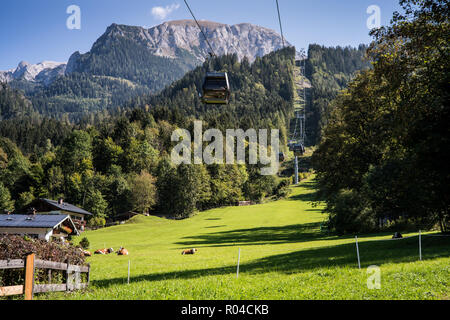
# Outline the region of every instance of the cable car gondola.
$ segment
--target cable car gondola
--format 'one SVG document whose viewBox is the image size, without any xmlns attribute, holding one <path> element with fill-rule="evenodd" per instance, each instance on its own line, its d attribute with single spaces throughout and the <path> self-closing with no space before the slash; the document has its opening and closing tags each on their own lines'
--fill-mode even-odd
<svg viewBox="0 0 450 320">
<path fill-rule="evenodd" d="M 292 149 L 296 142 L 294 140 L 290 140 L 287 145 L 290 151 L 293 151 L 293 149 Z"/>
<path fill-rule="evenodd" d="M 208 72 L 205 77 L 203 85 L 202 90 L 201 98 L 203 103 L 208 104 L 228 104 L 230 99 L 231 92 L 227 73 L 225 72 Z M 188 0 L 184 0 L 185 4 L 195 21 L 206 42 L 208 45 L 210 50 L 209 54 L 211 58 L 217 56 L 206 35 L 198 22 L 187 1 Z M 210 62 L 207 57 L 208 64 Z"/>
<path fill-rule="evenodd" d="M 303 155 L 305 152 L 306 151 L 304 145 L 301 143 L 297 144 L 293 147 L 293 149 L 294 155 L 298 157 L 303 156 Z"/>
<path fill-rule="evenodd" d="M 202 89 L 203 91 L 202 98 L 202 102 L 206 104 L 228 104 L 229 102 L 231 92 L 227 73 L 225 72 L 208 72 L 205 77 Z"/>
<path fill-rule="evenodd" d="M 295 144 L 291 143 L 288 144 L 289 151 L 294 151 L 294 148 Z"/>
</svg>

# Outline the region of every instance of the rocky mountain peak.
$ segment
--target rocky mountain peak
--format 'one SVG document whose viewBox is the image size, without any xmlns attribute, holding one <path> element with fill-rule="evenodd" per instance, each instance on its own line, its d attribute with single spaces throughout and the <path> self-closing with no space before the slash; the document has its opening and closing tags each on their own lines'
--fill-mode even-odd
<svg viewBox="0 0 450 320">
<path fill-rule="evenodd" d="M 41 81 L 45 83 L 49 83 L 56 77 L 63 74 L 65 69 L 66 64 L 64 63 L 49 61 L 44 61 L 40 63 L 36 64 L 31 64 L 25 61 L 21 61 L 17 68 L 11 70 L 5 71 L 0 71 L 0 81 L 5 81 L 9 82 L 15 80 L 22 80 L 34 82 L 37 81 Z"/>
<path fill-rule="evenodd" d="M 150 53 L 158 56 L 177 59 L 181 50 L 189 53 L 194 56 L 198 63 L 202 63 L 208 55 L 210 49 L 201 32 L 198 28 L 194 20 L 176 20 L 166 22 L 150 28 L 113 24 L 109 26 L 103 36 L 98 39 L 92 49 L 110 45 L 114 41 L 122 37 L 132 40 L 148 49 Z M 283 44 L 281 36 L 273 30 L 248 23 L 243 23 L 235 25 L 229 25 L 222 23 L 210 21 L 200 20 L 199 23 L 214 51 L 217 55 L 230 54 L 236 54 L 241 61 L 245 56 L 252 62 L 258 57 L 263 56 L 271 52 L 282 48 Z"/>
</svg>

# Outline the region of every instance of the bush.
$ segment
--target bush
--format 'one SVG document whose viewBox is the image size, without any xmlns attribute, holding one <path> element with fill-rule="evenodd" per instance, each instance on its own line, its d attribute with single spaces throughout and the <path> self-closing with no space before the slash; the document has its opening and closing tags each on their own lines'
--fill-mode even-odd
<svg viewBox="0 0 450 320">
<path fill-rule="evenodd" d="M 24 237 L 7 235 L 7 236 L 0 237 L 0 260 L 17 259 L 23 259 L 30 253 L 35 253 L 38 259 L 63 263 L 69 260 L 70 264 L 79 265 L 83 265 L 85 261 L 84 257 L 79 249 L 54 242 L 47 242 L 43 240 L 27 239 L 26 241 Z"/>
<path fill-rule="evenodd" d="M 90 245 L 90 242 L 89 241 L 85 236 L 80 242 L 79 244 L 82 248 L 86 250 L 89 249 Z"/>
<path fill-rule="evenodd" d="M 330 213 L 329 220 L 329 226 L 340 235 L 344 234 L 361 232 L 362 233 L 372 232 L 377 230 L 377 220 L 372 209 L 358 192 L 346 189 L 340 191 L 340 193 L 327 203 L 327 209 Z"/>
<path fill-rule="evenodd" d="M 92 217 L 88 222 L 88 226 L 92 228 L 100 227 L 104 227 L 106 224 L 106 222 L 105 218 L 101 217 Z"/>
<path fill-rule="evenodd" d="M 53 242 L 47 242 L 43 240 L 36 240 L 18 236 L 8 236 L 0 237 L 0 260 L 17 259 L 25 259 L 28 254 L 33 253 L 35 254 L 37 259 L 64 263 L 68 261 L 74 265 L 85 265 L 85 258 L 79 249 L 72 246 L 69 246 Z M 24 273 L 23 270 L 0 270 L 0 286 L 20 285 L 24 282 L 23 275 Z M 38 283 L 47 279 L 47 273 L 40 269 L 36 273 L 36 282 Z M 57 271 L 52 271 L 56 276 Z"/>
<path fill-rule="evenodd" d="M 291 192 L 290 186 L 291 184 L 290 179 L 283 179 L 278 185 L 276 189 L 275 194 L 278 199 L 285 198 L 289 196 Z"/>
</svg>

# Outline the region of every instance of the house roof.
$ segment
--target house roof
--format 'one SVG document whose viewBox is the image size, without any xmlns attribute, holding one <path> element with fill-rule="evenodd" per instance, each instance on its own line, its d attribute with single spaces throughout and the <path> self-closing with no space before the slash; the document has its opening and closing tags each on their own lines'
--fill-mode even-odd
<svg viewBox="0 0 450 320">
<path fill-rule="evenodd" d="M 64 202 L 61 204 L 58 203 L 58 201 L 47 199 L 38 199 L 45 202 L 51 206 L 60 210 L 87 215 L 92 215 L 92 213 L 68 203 Z"/>
<path fill-rule="evenodd" d="M 0 227 L 7 228 L 54 228 L 56 227 L 66 220 L 69 219 L 72 225 L 73 223 L 69 215 L 58 214 L 48 215 L 42 214 L 30 215 L 12 214 L 10 215 L 0 215 Z M 74 231 L 78 232 L 75 227 Z"/>
</svg>

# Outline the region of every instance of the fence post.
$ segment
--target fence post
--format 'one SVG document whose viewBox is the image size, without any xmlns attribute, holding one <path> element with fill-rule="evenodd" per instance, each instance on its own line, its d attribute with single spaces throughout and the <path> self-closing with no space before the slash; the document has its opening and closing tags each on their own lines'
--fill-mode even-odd
<svg viewBox="0 0 450 320">
<path fill-rule="evenodd" d="M 421 240 L 421 230 L 419 230 L 419 256 L 421 262 L 422 260 L 422 255 Z"/>
<path fill-rule="evenodd" d="M 129 259 L 128 266 L 128 278 L 127 283 L 129 286 L 130 282 L 130 261 Z"/>
<path fill-rule="evenodd" d="M 74 274 L 74 278 L 73 276 L 74 282 L 74 290 L 80 290 L 81 288 L 81 271 L 75 271 Z"/>
<path fill-rule="evenodd" d="M 359 269 L 361 269 L 360 258 L 359 252 L 358 241 L 357 236 L 355 236 L 356 244 L 357 257 L 358 261 L 358 265 Z"/>
<path fill-rule="evenodd" d="M 25 284 L 24 286 L 25 300 L 32 300 L 33 298 L 34 281 L 35 259 L 35 255 L 36 254 L 32 253 L 26 257 L 25 270 Z"/>
<path fill-rule="evenodd" d="M 91 266 L 89 262 L 88 267 L 87 282 L 88 287 L 90 283 L 90 272 Z"/>
<path fill-rule="evenodd" d="M 65 278 L 66 282 L 66 291 L 69 292 L 70 290 L 70 283 L 71 279 L 69 271 L 69 266 L 70 266 L 69 262 L 70 262 L 68 258 L 66 261 L 67 266 L 66 269 L 66 276 L 65 274 L 66 280 Z"/>
</svg>

